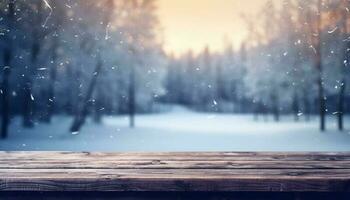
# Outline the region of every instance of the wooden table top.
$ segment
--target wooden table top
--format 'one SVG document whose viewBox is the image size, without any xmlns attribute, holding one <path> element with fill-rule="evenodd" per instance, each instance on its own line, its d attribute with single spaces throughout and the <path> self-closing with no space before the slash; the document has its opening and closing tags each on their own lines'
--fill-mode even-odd
<svg viewBox="0 0 350 200">
<path fill-rule="evenodd" d="M 0 152 L 0 191 L 104 191 L 127 192 L 149 191 L 166 192 L 209 191 L 222 192 L 245 192 L 250 191 L 261 192 L 350 192 L 350 153 L 290 153 L 218 152 L 150 153 L 95 153 L 83 152 L 79 153 L 65 152 Z"/>
</svg>

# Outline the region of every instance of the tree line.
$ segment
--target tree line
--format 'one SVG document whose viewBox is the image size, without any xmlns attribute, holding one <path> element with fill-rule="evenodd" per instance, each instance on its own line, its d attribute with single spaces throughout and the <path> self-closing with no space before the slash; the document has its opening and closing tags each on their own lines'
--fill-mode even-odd
<svg viewBox="0 0 350 200">
<path fill-rule="evenodd" d="M 326 130 L 326 115 L 331 114 L 337 117 L 339 131 L 344 129 L 344 114 L 350 110 L 348 103 L 349 99 L 349 54 L 350 50 L 349 19 L 349 0 L 336 0 L 332 1 L 318 0 L 285 0 L 279 4 L 269 1 L 256 16 L 243 16 L 249 31 L 247 39 L 239 49 L 234 49 L 228 42 L 222 53 L 210 53 L 209 48 L 205 48 L 202 52 L 196 55 L 190 51 L 182 56 L 170 58 L 168 74 L 166 81 L 167 94 L 163 101 L 174 103 L 180 103 L 202 111 L 246 113 L 254 113 L 256 119 L 260 115 L 266 116 L 270 114 L 274 116 L 275 121 L 279 121 L 282 114 L 293 114 L 296 122 L 302 117 L 309 121 L 312 114 L 318 114 L 320 119 L 320 130 Z"/>
<path fill-rule="evenodd" d="M 149 112 L 152 108 L 152 103 L 158 94 L 163 93 L 160 86 L 163 65 L 166 59 L 156 35 L 158 27 L 158 20 L 155 14 L 155 0 L 103 0 L 99 1 L 89 0 L 62 0 L 58 1 L 42 0 L 5 0 L 0 2 L 0 48 L 2 56 L 0 60 L 1 85 L 1 136 L 6 139 L 11 116 L 16 115 L 22 116 L 22 123 L 24 127 L 33 128 L 37 122 L 50 123 L 53 114 L 66 114 L 75 117 L 71 127 L 71 132 L 78 132 L 85 121 L 87 116 L 91 114 L 95 122 L 100 122 L 102 115 L 126 113 L 132 117 L 135 112 Z M 134 123 L 132 119 L 130 123 L 132 127 Z"/>
</svg>

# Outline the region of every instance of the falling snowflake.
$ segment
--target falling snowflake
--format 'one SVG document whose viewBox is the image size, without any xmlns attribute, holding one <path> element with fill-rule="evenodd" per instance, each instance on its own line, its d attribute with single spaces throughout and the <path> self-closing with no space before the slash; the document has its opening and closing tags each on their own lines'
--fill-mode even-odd
<svg viewBox="0 0 350 200">
<path fill-rule="evenodd" d="M 74 131 L 76 132 L 71 132 L 72 135 L 78 135 L 79 133 L 79 131 Z"/>
<path fill-rule="evenodd" d="M 335 32 L 338 28 L 337 26 L 333 29 L 328 31 L 329 34 L 331 34 Z"/>
<path fill-rule="evenodd" d="M 51 6 L 48 2 L 47 0 L 43 0 L 43 2 L 44 2 L 46 7 L 50 10 L 50 12 L 45 21 L 43 25 L 42 26 L 42 27 L 46 27 L 47 23 L 49 19 L 52 15 L 53 10 Z"/>
</svg>

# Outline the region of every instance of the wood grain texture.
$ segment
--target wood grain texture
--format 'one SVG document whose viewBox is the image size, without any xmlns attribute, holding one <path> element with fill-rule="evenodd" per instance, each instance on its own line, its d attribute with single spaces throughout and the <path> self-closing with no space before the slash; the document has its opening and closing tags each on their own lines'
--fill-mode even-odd
<svg viewBox="0 0 350 200">
<path fill-rule="evenodd" d="M 4 192 L 0 193 L 0 199 L 13 200 L 36 200 L 40 199 L 51 200 L 75 200 L 79 199 L 84 200 L 156 200 L 321 200 L 349 200 L 349 195 L 346 193 L 291 193 L 285 192 L 281 193 L 277 192 L 270 193 L 264 192 Z"/>
<path fill-rule="evenodd" d="M 84 152 L 80 153 L 62 152 L 0 152 L 0 191 L 45 191 L 86 192 L 90 191 L 107 192 L 230 192 L 350 192 L 350 153 L 280 153 L 228 152 L 156 153 L 94 153 Z"/>
<path fill-rule="evenodd" d="M 349 200 L 349 195 L 346 193 L 291 193 L 285 192 L 281 193 L 277 192 L 272 193 L 262 192 L 4 192 L 0 194 L 0 199 L 13 200 L 36 200 L 40 199 L 51 200 L 97 200 L 169 200 L 321 200 Z"/>
</svg>

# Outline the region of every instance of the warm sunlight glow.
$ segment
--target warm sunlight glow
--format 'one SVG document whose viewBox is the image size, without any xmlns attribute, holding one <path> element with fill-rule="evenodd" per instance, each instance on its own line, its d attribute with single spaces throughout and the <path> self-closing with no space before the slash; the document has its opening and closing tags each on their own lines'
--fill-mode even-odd
<svg viewBox="0 0 350 200">
<path fill-rule="evenodd" d="M 163 28 L 163 33 L 165 50 L 169 53 L 180 54 L 185 52 L 189 49 L 192 49 L 195 53 L 201 51 L 204 47 L 208 45 L 212 51 L 220 51 L 226 42 L 231 41 L 235 47 L 239 46 L 245 39 L 247 35 L 247 27 L 242 18 L 242 14 L 247 15 L 252 14 L 256 15 L 258 11 L 268 0 L 247 0 L 243 1 L 239 0 L 159 0 L 159 4 L 158 9 L 160 21 Z"/>
</svg>

